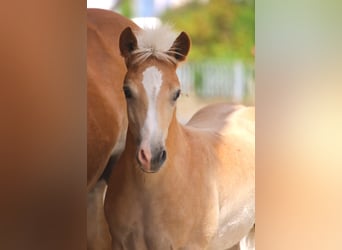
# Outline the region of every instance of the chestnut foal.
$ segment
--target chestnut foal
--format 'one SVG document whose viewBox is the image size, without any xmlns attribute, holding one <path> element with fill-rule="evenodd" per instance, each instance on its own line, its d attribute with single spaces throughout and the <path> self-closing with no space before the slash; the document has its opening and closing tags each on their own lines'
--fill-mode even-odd
<svg viewBox="0 0 342 250">
<path fill-rule="evenodd" d="M 253 228 L 255 220 L 255 131 L 254 108 L 224 104 L 211 105 L 199 110 L 185 126 L 176 120 L 176 103 L 181 91 L 176 72 L 178 64 L 185 60 L 190 48 L 190 39 L 184 31 L 177 36 L 167 27 L 153 30 L 133 31 L 127 27 L 120 35 L 120 51 L 126 62 L 127 71 L 123 85 L 123 90 L 126 97 L 128 117 L 128 129 L 125 149 L 110 178 L 105 201 L 105 211 L 112 238 L 112 249 L 162 250 L 167 249 L 210 249 L 217 250 L 230 248 L 239 243 Z"/>
</svg>

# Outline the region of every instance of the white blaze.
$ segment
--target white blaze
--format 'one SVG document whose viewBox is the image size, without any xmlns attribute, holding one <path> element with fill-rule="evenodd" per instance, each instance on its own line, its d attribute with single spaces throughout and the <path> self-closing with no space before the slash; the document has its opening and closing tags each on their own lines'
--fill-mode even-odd
<svg viewBox="0 0 342 250">
<path fill-rule="evenodd" d="M 157 110 L 157 97 L 159 93 L 162 82 L 162 74 L 155 66 L 151 66 L 146 69 L 143 73 L 143 78 L 142 83 L 146 92 L 148 100 L 147 116 L 142 130 L 142 135 L 147 136 L 146 140 L 152 137 L 151 136 L 155 134 L 158 127 Z"/>
</svg>

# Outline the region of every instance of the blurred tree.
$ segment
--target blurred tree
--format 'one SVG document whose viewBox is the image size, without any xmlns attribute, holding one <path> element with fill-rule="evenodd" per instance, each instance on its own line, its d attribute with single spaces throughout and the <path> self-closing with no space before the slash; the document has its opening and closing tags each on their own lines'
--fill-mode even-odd
<svg viewBox="0 0 342 250">
<path fill-rule="evenodd" d="M 192 44 L 191 52 L 189 56 L 189 60 L 194 61 L 211 59 L 228 60 L 239 58 L 245 61 L 253 61 L 253 57 L 251 50 L 254 45 L 254 30 L 255 24 L 254 20 L 255 16 L 254 11 L 254 1 L 248 0 L 211 0 L 209 1 L 197 0 L 176 9 L 170 9 L 165 12 L 161 18 L 165 22 L 173 24 L 176 29 L 180 29 L 185 31 L 191 36 Z"/>
<path fill-rule="evenodd" d="M 122 14 L 122 15 L 126 17 L 131 18 L 133 17 L 133 13 L 132 0 L 118 0 L 115 5 L 114 5 L 112 9 L 113 11 L 117 11 Z"/>
</svg>

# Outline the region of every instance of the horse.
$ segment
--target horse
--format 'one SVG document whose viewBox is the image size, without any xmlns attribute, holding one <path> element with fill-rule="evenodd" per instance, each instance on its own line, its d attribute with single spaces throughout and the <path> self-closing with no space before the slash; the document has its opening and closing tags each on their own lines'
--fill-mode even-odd
<svg viewBox="0 0 342 250">
<path fill-rule="evenodd" d="M 178 122 L 176 115 L 176 104 L 181 92 L 180 85 L 176 72 L 178 65 L 185 60 L 190 49 L 190 38 L 185 32 L 175 33 L 167 25 L 156 29 L 135 31 L 128 27 L 121 33 L 119 47 L 127 67 L 127 72 L 122 85 L 127 104 L 128 126 L 125 149 L 109 179 L 105 202 L 105 212 L 112 239 L 112 249 L 137 249 L 141 250 L 180 249 L 213 249 L 217 250 L 231 248 L 238 249 L 240 241 L 245 240 L 254 229 L 255 214 L 255 112 L 253 107 L 223 103 L 209 105 L 200 110 L 184 125 Z"/>
<path fill-rule="evenodd" d="M 140 28 L 130 20 L 114 12 L 100 9 L 88 9 L 87 12 L 87 112 L 87 184 L 88 190 L 91 190 L 102 174 L 111 156 L 116 158 L 124 149 L 127 126 L 126 104 L 124 95 L 121 87 L 126 71 L 126 66 L 118 48 L 119 40 L 119 35 L 124 28 L 129 27 L 136 29 Z"/>
<path fill-rule="evenodd" d="M 110 174 L 111 168 L 124 148 L 127 129 L 127 124 L 126 101 L 121 87 L 126 71 L 126 66 L 119 50 L 119 36 L 122 30 L 128 26 L 134 29 L 138 29 L 138 26 L 128 19 L 114 12 L 100 9 L 87 9 L 87 122 L 87 182 L 88 196 L 87 219 L 88 249 L 110 249 L 110 237 L 103 210 L 103 195 L 107 184 L 102 180 L 100 180 L 101 176 L 107 178 Z"/>
</svg>

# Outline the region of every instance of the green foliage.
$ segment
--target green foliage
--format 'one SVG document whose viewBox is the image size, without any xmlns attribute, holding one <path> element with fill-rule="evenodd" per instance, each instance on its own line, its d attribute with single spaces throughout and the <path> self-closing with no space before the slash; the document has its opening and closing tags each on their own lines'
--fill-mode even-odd
<svg viewBox="0 0 342 250">
<path fill-rule="evenodd" d="M 201 61 L 210 59 L 225 60 L 230 60 L 238 58 L 247 61 L 253 61 L 253 56 L 251 52 L 254 45 L 254 1 L 211 0 L 206 3 L 197 0 L 179 8 L 169 10 L 161 17 L 163 21 L 174 25 L 176 29 L 185 31 L 190 35 L 192 42 L 192 47 L 189 56 L 190 61 Z"/>
<path fill-rule="evenodd" d="M 120 6 L 119 8 L 119 12 L 124 16 L 130 18 L 134 17 L 133 16 L 132 2 L 131 1 L 133 0 L 125 0 L 121 2 L 119 6 Z"/>
</svg>

